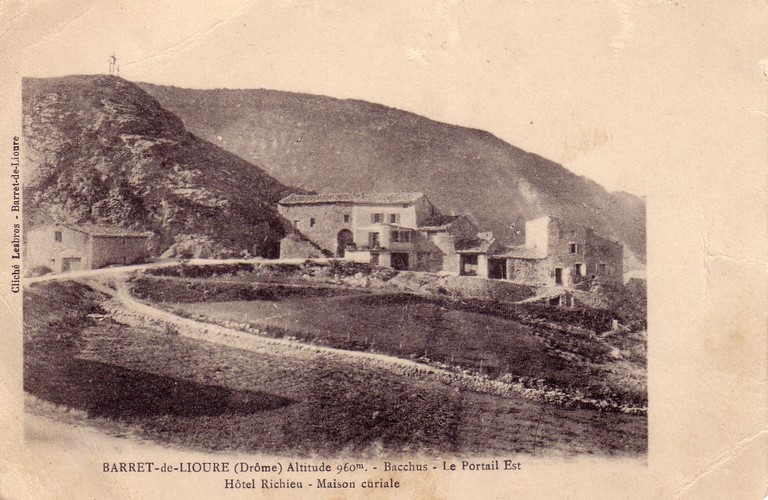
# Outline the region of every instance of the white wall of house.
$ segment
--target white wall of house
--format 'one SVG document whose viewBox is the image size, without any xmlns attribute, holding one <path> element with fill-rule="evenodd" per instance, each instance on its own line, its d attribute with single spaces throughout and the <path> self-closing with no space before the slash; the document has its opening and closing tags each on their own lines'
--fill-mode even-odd
<svg viewBox="0 0 768 500">
<path fill-rule="evenodd" d="M 64 226 L 52 225 L 32 230 L 26 235 L 24 260 L 27 267 L 45 266 L 55 272 L 62 272 L 70 270 L 99 268 L 111 264 L 129 264 L 144 261 L 149 257 L 148 245 L 149 237 L 115 236 L 96 236 Z"/>
<path fill-rule="evenodd" d="M 80 264 L 84 270 L 90 268 L 90 245 L 88 235 L 65 227 L 55 226 L 46 226 L 29 232 L 26 236 L 25 263 L 28 267 L 45 266 L 55 272 L 62 272 L 64 259 L 80 259 Z"/>
<path fill-rule="evenodd" d="M 352 206 L 352 225 L 356 228 L 365 227 L 377 224 L 374 219 L 374 214 L 379 214 L 379 224 L 392 223 L 393 215 L 395 224 L 411 228 L 415 228 L 417 223 L 416 208 L 412 204 L 407 206 L 401 205 Z"/>
<path fill-rule="evenodd" d="M 488 259 L 488 255 L 480 254 L 478 257 L 478 276 L 488 277 L 488 270 L 489 264 Z"/>
<path fill-rule="evenodd" d="M 359 263 L 363 263 L 367 264 L 371 262 L 371 255 L 370 251 L 358 250 L 349 250 L 344 254 L 344 259 L 351 262 Z"/>
<path fill-rule="evenodd" d="M 544 216 L 527 221 L 525 225 L 525 246 L 529 248 L 536 249 L 539 256 L 544 257 L 548 255 L 549 237 L 549 229 L 550 217 Z"/>
</svg>

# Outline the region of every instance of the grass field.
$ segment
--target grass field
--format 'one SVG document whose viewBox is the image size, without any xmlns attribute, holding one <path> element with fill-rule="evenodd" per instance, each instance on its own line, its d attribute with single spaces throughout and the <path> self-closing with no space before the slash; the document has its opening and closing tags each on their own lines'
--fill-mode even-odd
<svg viewBox="0 0 768 500">
<path fill-rule="evenodd" d="M 331 288 L 292 288 L 279 285 L 226 283 L 218 280 L 169 280 L 144 277 L 134 281 L 134 293 L 178 314 L 202 317 L 218 323 L 232 322 L 257 328 L 274 336 L 290 336 L 306 342 L 353 350 L 370 350 L 403 358 L 426 360 L 485 374 L 492 378 L 511 377 L 529 386 L 546 385 L 581 396 L 635 406 L 644 406 L 647 402 L 644 356 L 633 356 L 627 346 L 644 343 L 641 339 L 624 336 L 606 340 L 587 333 L 563 333 L 530 321 L 526 324 L 515 319 L 517 313 L 508 306 L 480 300 L 452 301 L 448 298 L 400 293 L 372 293 L 368 291 Z M 550 314 L 550 323 L 562 324 L 563 320 L 581 321 L 575 311 L 555 309 L 549 312 L 533 311 L 538 315 Z M 609 354 L 618 346 L 625 350 L 629 359 L 613 359 Z"/>
<path fill-rule="evenodd" d="M 540 338 L 535 335 L 532 328 L 513 321 L 482 314 L 447 309 L 427 299 L 411 295 L 351 295 L 342 297 L 285 299 L 278 301 L 237 301 L 169 304 L 169 308 L 205 316 L 215 320 L 236 322 L 271 327 L 300 339 L 337 347 L 376 351 L 408 358 L 422 357 L 487 373 L 493 376 L 503 373 L 540 378 L 561 385 L 583 382 L 582 377 L 574 381 L 574 370 L 565 359 L 548 354 Z"/>
<path fill-rule="evenodd" d="M 330 455 L 346 452 L 356 454 L 415 452 L 439 453 L 636 454 L 646 451 L 646 417 L 579 409 L 569 410 L 519 398 L 501 398 L 457 389 L 433 380 L 405 378 L 383 368 L 371 368 L 318 354 L 294 358 L 279 352 L 252 352 L 196 341 L 160 331 L 129 327 L 107 319 L 89 318 L 89 314 L 102 312 L 99 305 L 104 297 L 77 283 L 53 283 L 34 285 L 25 292 L 25 390 L 41 400 L 52 403 L 68 414 L 83 414 L 83 421 L 112 433 L 134 433 L 143 437 L 188 448 Z"/>
</svg>

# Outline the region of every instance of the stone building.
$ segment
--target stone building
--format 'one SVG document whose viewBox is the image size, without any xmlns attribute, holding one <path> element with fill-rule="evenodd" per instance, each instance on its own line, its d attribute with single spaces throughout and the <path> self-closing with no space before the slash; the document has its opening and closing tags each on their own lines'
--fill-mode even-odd
<svg viewBox="0 0 768 500">
<path fill-rule="evenodd" d="M 503 277 L 512 281 L 572 287 L 591 280 L 623 281 L 623 246 L 619 243 L 598 235 L 593 229 L 567 221 L 549 216 L 545 216 L 526 222 L 525 246 L 507 247 L 488 256 L 497 262 L 504 261 Z"/>
<path fill-rule="evenodd" d="M 465 216 L 443 216 L 422 193 L 345 193 L 337 194 L 303 195 L 292 194 L 279 202 L 278 209 L 291 228 L 291 233 L 281 243 L 281 258 L 327 256 L 342 257 L 350 261 L 369 263 L 391 268 L 430 271 L 459 268 L 458 257 L 454 250 L 455 241 L 475 236 L 477 229 Z"/>
<path fill-rule="evenodd" d="M 435 254 L 434 261 L 429 271 L 442 271 L 454 274 L 459 274 L 461 265 L 461 255 L 456 249 L 467 241 L 473 241 L 477 236 L 477 227 L 465 216 L 448 216 L 438 215 L 423 221 L 418 228 L 419 233 L 438 248 L 439 252 Z"/>
<path fill-rule="evenodd" d="M 423 193 L 361 193 L 352 194 L 290 195 L 279 202 L 278 210 L 291 227 L 291 234 L 281 241 L 281 258 L 334 256 L 353 261 L 400 269 L 418 270 L 514 281 L 523 283 L 572 287 L 595 279 L 621 281 L 623 274 L 623 245 L 598 235 L 590 228 L 553 217 L 545 216 L 526 222 L 525 245 L 508 247 L 498 242 L 490 232 L 481 232 L 466 216 L 447 216 L 440 214 Z"/>
<path fill-rule="evenodd" d="M 33 229 L 26 234 L 25 264 L 29 267 L 46 266 L 54 272 L 63 272 L 98 268 L 113 264 L 130 264 L 145 261 L 149 256 L 148 243 L 153 234 L 119 227 L 89 225 L 57 224 Z"/>
<path fill-rule="evenodd" d="M 460 241 L 456 243 L 456 252 L 459 256 L 459 265 L 458 274 L 464 276 L 477 276 L 496 279 L 506 279 L 504 270 L 499 271 L 498 260 L 494 255 L 504 248 L 490 234 L 485 237 L 478 236 L 474 238 Z"/>
</svg>

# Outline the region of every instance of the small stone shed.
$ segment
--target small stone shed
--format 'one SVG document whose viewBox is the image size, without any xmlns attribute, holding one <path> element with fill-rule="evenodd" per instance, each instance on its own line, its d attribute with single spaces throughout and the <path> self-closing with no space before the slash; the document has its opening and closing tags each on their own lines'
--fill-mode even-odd
<svg viewBox="0 0 768 500">
<path fill-rule="evenodd" d="M 55 272 L 63 272 L 101 268 L 109 265 L 118 264 L 126 265 L 146 261 L 149 257 L 149 242 L 154 233 L 115 226 L 104 226 L 85 224 L 54 224 L 32 229 L 26 236 L 24 261 L 28 268 L 44 266 Z"/>
</svg>

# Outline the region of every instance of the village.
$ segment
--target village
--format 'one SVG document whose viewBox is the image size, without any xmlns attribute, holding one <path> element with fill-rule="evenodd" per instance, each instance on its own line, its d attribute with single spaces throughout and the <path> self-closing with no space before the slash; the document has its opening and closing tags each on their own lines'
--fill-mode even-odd
<svg viewBox="0 0 768 500">
<path fill-rule="evenodd" d="M 446 215 L 422 192 L 287 194 L 276 206 L 284 228 L 277 257 L 183 258 L 157 255 L 156 233 L 114 225 L 42 224 L 25 234 L 25 320 L 28 349 L 26 389 L 35 396 L 35 411 L 58 418 L 47 402 L 83 410 L 89 415 L 128 420 L 132 431 L 162 443 L 282 453 L 305 449 L 327 457 L 347 450 L 364 455 L 374 442 L 395 453 L 407 446 L 422 450 L 445 450 L 472 453 L 551 450 L 572 454 L 588 449 L 631 454 L 643 452 L 647 409 L 645 284 L 632 280 L 623 282 L 623 246 L 582 225 L 546 215 L 526 221 L 523 245 L 508 245 L 462 214 Z M 570 432 L 575 440 L 543 442 L 532 428 L 546 406 L 548 437 Z M 602 433 L 581 432 L 584 418 L 598 418 Z M 513 439 L 498 439 L 497 430 L 523 425 Z M 475 425 L 487 419 L 493 423 L 486 429 Z M 190 382 L 188 366 L 196 371 Z"/>
<path fill-rule="evenodd" d="M 524 284 L 588 289 L 595 282 L 623 282 L 623 245 L 595 233 L 593 229 L 551 216 L 542 216 L 525 222 L 525 244 L 516 246 L 506 245 L 496 239 L 491 231 L 482 231 L 465 215 L 445 215 L 421 192 L 376 193 L 292 194 L 279 201 L 278 210 L 284 220 L 286 235 L 280 242 L 280 259 L 313 258 L 331 258 L 394 269 L 501 280 Z M 86 224 L 55 224 L 34 229 L 27 234 L 26 263 L 31 268 L 41 268 L 57 273 L 145 262 L 150 259 L 149 246 L 153 233 L 117 227 Z"/>
</svg>

